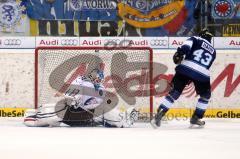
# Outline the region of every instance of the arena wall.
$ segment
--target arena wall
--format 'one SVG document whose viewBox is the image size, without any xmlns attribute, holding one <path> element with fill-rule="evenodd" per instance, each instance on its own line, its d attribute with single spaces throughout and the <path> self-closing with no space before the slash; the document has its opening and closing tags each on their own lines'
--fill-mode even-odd
<svg viewBox="0 0 240 159">
<path fill-rule="evenodd" d="M 39 46 L 105 46 L 109 41 L 113 44 L 117 46 L 121 45 L 126 46 L 130 44 L 135 47 L 145 46 L 153 48 L 153 61 L 161 63 L 167 66 L 167 70 L 163 77 L 170 80 L 174 73 L 174 68 L 175 66 L 172 61 L 172 56 L 176 48 L 182 44 L 186 37 L 179 38 L 175 37 L 146 37 L 142 38 L 136 37 L 123 38 L 95 37 L 87 38 L 89 37 L 29 37 L 0 37 L 0 75 L 1 79 L 0 96 L 0 116 L 22 116 L 25 109 L 34 107 L 34 49 Z M 239 97 L 240 91 L 239 87 L 240 79 L 240 64 L 239 60 L 240 56 L 240 38 L 225 38 L 215 37 L 213 41 L 214 46 L 217 50 L 217 57 L 211 69 L 212 98 L 209 107 L 208 112 L 206 116 L 223 118 L 227 117 L 234 118 L 240 118 L 240 101 Z M 179 115 L 189 116 L 193 109 L 197 100 L 195 91 L 193 85 L 189 85 L 184 91 L 178 102 L 174 105 L 174 109 L 170 112 L 174 115 L 181 114 Z M 154 96 L 154 109 L 158 106 L 164 93 L 160 92 Z"/>
</svg>

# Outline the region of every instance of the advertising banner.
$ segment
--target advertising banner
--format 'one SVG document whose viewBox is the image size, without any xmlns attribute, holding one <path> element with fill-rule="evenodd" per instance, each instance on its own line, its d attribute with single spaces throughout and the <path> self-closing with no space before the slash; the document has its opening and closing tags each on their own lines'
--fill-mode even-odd
<svg viewBox="0 0 240 159">
<path fill-rule="evenodd" d="M 181 46 L 188 37 L 106 37 L 108 36 L 100 37 L 44 37 L 14 37 L 0 37 L 0 48 L 29 48 L 33 49 L 37 47 L 43 47 L 64 46 L 68 47 L 70 46 L 75 47 L 79 46 L 88 47 L 145 47 L 149 47 L 153 49 L 174 49 Z M 215 37 L 212 39 L 214 48 L 219 49 L 239 49 L 240 45 L 240 37 Z"/>
<path fill-rule="evenodd" d="M 110 47 L 108 48 L 115 47 L 149 47 L 155 49 L 161 49 L 168 48 L 168 37 L 141 37 L 143 38 L 135 37 L 80 37 L 80 46 L 91 47 Z"/>
<path fill-rule="evenodd" d="M 171 48 L 175 49 L 179 47 L 183 44 L 185 40 L 187 40 L 188 37 L 169 37 L 169 48 Z"/>
<path fill-rule="evenodd" d="M 12 37 L 0 37 L 0 48 L 35 48 L 35 37 L 14 37 L 10 36 Z"/>
<path fill-rule="evenodd" d="M 220 49 L 239 49 L 240 47 L 240 38 L 238 37 L 231 37 L 225 38 L 227 37 L 223 38 L 225 37 L 216 37 L 218 38 L 214 38 L 214 47 Z"/>
<path fill-rule="evenodd" d="M 223 25 L 223 28 L 222 33 L 224 37 L 232 37 L 230 36 L 236 37 L 240 37 L 240 23 L 238 24 L 229 24 Z"/>
<path fill-rule="evenodd" d="M 70 46 L 74 47 L 79 46 L 79 38 L 77 37 L 36 37 L 36 47 L 44 47 L 42 46 L 48 47 L 61 46 L 72 47 Z"/>
</svg>

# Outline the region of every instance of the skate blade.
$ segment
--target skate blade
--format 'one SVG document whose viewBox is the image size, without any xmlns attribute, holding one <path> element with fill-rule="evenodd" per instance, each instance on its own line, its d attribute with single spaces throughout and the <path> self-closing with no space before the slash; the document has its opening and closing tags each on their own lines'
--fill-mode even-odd
<svg viewBox="0 0 240 159">
<path fill-rule="evenodd" d="M 190 124 L 189 129 L 200 129 L 204 128 L 204 125 L 202 125 Z"/>
<path fill-rule="evenodd" d="M 151 126 L 155 129 L 158 129 L 158 127 L 155 123 L 155 120 L 154 119 L 150 121 Z"/>
</svg>

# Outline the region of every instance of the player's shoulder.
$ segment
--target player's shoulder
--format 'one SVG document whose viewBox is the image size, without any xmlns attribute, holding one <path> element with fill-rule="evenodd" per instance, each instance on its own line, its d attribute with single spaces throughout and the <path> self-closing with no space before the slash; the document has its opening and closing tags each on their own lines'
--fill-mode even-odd
<svg viewBox="0 0 240 159">
<path fill-rule="evenodd" d="M 198 40 L 196 36 L 192 36 L 188 38 L 187 39 L 184 43 L 185 44 L 189 45 L 190 43 L 192 47 L 193 43 L 196 43 Z"/>
<path fill-rule="evenodd" d="M 196 36 L 192 36 L 187 39 L 187 40 L 192 41 L 194 41 L 198 39 L 198 37 Z"/>
<path fill-rule="evenodd" d="M 198 36 L 192 36 L 187 39 L 188 40 L 195 40 L 193 41 L 198 40 L 202 40 L 202 38 Z"/>
<path fill-rule="evenodd" d="M 194 39 L 199 41 L 204 42 L 209 45 L 213 47 L 213 44 L 206 40 L 206 39 L 196 36 L 194 36 Z"/>
<path fill-rule="evenodd" d="M 216 51 L 214 48 L 212 43 L 203 38 L 196 36 L 192 37 L 196 40 L 194 41 L 199 41 L 196 43 L 202 46 L 203 45 L 208 45 L 206 46 L 211 47 L 212 51 L 213 49 L 215 53 Z"/>
</svg>

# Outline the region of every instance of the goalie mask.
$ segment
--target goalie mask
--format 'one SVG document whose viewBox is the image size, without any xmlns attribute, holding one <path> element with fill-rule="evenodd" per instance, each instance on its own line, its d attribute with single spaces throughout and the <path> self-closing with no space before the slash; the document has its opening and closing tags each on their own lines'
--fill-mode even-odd
<svg viewBox="0 0 240 159">
<path fill-rule="evenodd" d="M 209 30 L 205 28 L 205 30 L 204 28 L 201 32 L 200 30 L 199 37 L 200 37 L 206 40 L 211 43 L 211 40 L 213 36 L 213 34 L 212 34 L 208 31 Z"/>
<path fill-rule="evenodd" d="M 104 77 L 103 71 L 98 69 L 93 69 L 89 74 L 88 76 L 91 81 L 95 84 L 100 83 L 103 81 Z"/>
</svg>

